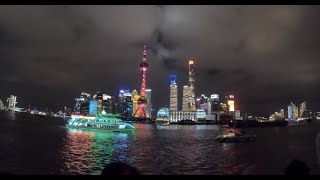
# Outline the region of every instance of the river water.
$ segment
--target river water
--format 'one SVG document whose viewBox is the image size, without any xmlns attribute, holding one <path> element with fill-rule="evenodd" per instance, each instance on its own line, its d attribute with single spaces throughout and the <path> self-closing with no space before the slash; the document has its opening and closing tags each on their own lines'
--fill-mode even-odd
<svg viewBox="0 0 320 180">
<path fill-rule="evenodd" d="M 226 127 L 214 125 L 181 125 L 161 126 L 146 124 L 135 124 L 137 131 L 129 133 L 117 133 L 95 130 L 87 131 L 64 128 L 65 121 L 50 117 L 38 117 L 30 114 L 9 112 L 0 112 L 0 171 L 15 174 L 45 174 L 72 175 L 87 174 L 91 175 L 100 174 L 106 164 L 113 161 L 121 161 L 126 162 L 139 169 L 142 174 L 161 175 L 195 174 L 210 175 L 234 175 L 241 174 L 251 165 L 264 169 L 265 174 L 283 174 L 285 167 L 291 160 L 296 159 L 303 161 L 310 167 L 312 174 L 320 174 L 320 167 L 317 163 L 317 156 L 315 139 L 320 130 L 320 122 L 315 122 L 286 127 L 264 128 L 254 128 L 245 130 L 255 133 L 257 137 L 257 141 L 253 143 L 219 143 L 214 140 L 217 135 L 230 129 Z"/>
</svg>

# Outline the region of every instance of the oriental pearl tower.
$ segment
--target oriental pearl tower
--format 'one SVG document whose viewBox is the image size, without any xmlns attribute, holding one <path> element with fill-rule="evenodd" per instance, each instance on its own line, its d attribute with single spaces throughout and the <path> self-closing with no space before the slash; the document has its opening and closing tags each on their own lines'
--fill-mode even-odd
<svg viewBox="0 0 320 180">
<path fill-rule="evenodd" d="M 146 61 L 146 51 L 147 53 L 146 38 L 145 40 L 143 54 L 143 59 L 139 66 L 140 70 L 142 74 L 142 79 L 140 93 L 140 97 L 137 102 L 138 104 L 138 110 L 137 108 L 138 117 L 142 118 L 146 118 L 146 110 L 145 108 L 147 104 L 147 101 L 145 97 L 146 93 L 146 80 L 148 67 L 148 63 Z"/>
</svg>

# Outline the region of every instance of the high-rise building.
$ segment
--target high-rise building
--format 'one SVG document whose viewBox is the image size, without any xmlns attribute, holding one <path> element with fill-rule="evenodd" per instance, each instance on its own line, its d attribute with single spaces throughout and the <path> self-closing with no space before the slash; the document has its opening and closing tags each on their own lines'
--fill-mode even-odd
<svg viewBox="0 0 320 180">
<path fill-rule="evenodd" d="M 146 112 L 146 116 L 147 118 L 151 118 L 152 116 L 152 109 L 151 96 L 152 90 L 150 89 L 146 89 L 146 96 L 147 104 L 145 108 Z"/>
<path fill-rule="evenodd" d="M 102 105 L 102 112 L 106 113 L 107 114 L 113 113 L 112 112 L 113 108 L 112 107 L 112 97 L 109 95 L 103 94 Z"/>
<path fill-rule="evenodd" d="M 169 102 L 170 106 L 170 110 L 173 111 L 178 111 L 178 87 L 176 83 L 176 75 L 171 75 L 169 76 L 170 78 L 170 104 Z"/>
<path fill-rule="evenodd" d="M 293 107 L 293 116 L 294 118 L 298 118 L 299 116 L 299 110 L 297 106 L 295 104 Z"/>
<path fill-rule="evenodd" d="M 228 107 L 229 107 L 228 111 L 231 112 L 235 111 L 234 98 L 234 96 L 233 95 L 229 95 L 228 98 Z"/>
<path fill-rule="evenodd" d="M 200 100 L 199 98 L 199 102 L 197 98 L 197 101 L 199 105 L 198 104 L 199 109 L 203 110 L 206 114 L 211 114 L 211 103 L 210 98 L 207 97 L 203 94 L 202 93 Z"/>
<path fill-rule="evenodd" d="M 89 112 L 89 106 L 90 98 L 90 94 L 86 93 L 87 92 L 82 92 L 79 98 L 75 98 L 75 102 L 74 111 L 75 113 L 84 114 L 88 114 Z"/>
<path fill-rule="evenodd" d="M 99 91 L 98 91 L 95 97 L 95 99 L 97 102 L 97 114 L 101 114 L 103 110 L 103 104 L 102 106 L 103 102 L 103 93 Z"/>
<path fill-rule="evenodd" d="M 17 102 L 16 101 L 17 97 L 13 95 L 11 95 L 10 98 L 7 99 L 8 105 L 8 109 L 11 111 L 15 111 Z"/>
<path fill-rule="evenodd" d="M 213 94 L 210 96 L 211 100 L 219 102 L 219 95 L 217 94 Z"/>
<path fill-rule="evenodd" d="M 98 91 L 96 95 L 95 100 L 103 100 L 103 93 L 99 91 Z"/>
<path fill-rule="evenodd" d="M 220 113 L 223 114 L 228 114 L 228 105 L 224 103 L 220 103 L 221 109 Z"/>
<path fill-rule="evenodd" d="M 292 119 L 293 117 L 293 109 L 292 111 L 293 108 L 291 104 L 289 105 L 288 106 L 288 119 Z"/>
<path fill-rule="evenodd" d="M 98 112 L 98 101 L 96 100 L 91 100 L 90 103 L 89 110 L 89 114 L 94 115 L 96 115 Z"/>
<path fill-rule="evenodd" d="M 280 112 L 280 116 L 283 120 L 285 118 L 285 114 L 284 109 L 281 109 Z"/>
<path fill-rule="evenodd" d="M 133 90 L 131 93 L 131 97 L 133 106 L 132 111 L 132 116 L 135 117 L 139 117 L 138 113 L 137 113 L 139 108 L 138 107 L 138 100 L 139 100 L 141 96 L 138 94 L 137 90 Z"/>
<path fill-rule="evenodd" d="M 235 113 L 235 119 L 239 119 L 237 120 L 241 119 L 241 117 L 240 110 L 236 110 Z"/>
<path fill-rule="evenodd" d="M 299 116 L 302 117 L 304 112 L 307 110 L 306 102 L 304 101 L 300 104 L 299 111 Z"/>
<path fill-rule="evenodd" d="M 118 98 L 117 109 L 117 113 L 121 114 L 124 113 L 125 109 L 125 95 L 124 97 L 125 90 L 123 89 L 122 88 L 119 92 Z"/>
<path fill-rule="evenodd" d="M 124 111 L 124 113 L 123 113 L 125 117 L 132 117 L 133 111 L 133 103 L 132 98 L 130 93 L 130 96 L 126 96 L 125 98 L 126 108 Z"/>
<path fill-rule="evenodd" d="M 189 106 L 191 107 L 189 107 L 191 111 L 196 111 L 195 100 L 195 77 L 194 62 L 191 58 L 189 61 L 189 84 L 191 92 L 191 96 L 189 98 Z"/>
<path fill-rule="evenodd" d="M 145 97 L 146 95 L 146 80 L 147 76 L 148 64 L 146 61 L 147 50 L 146 41 L 145 39 L 145 41 L 143 53 L 143 60 L 139 65 L 141 73 L 142 73 L 142 77 L 140 93 L 140 97 L 137 101 L 138 109 L 138 111 L 134 113 L 136 114 L 133 116 L 137 117 L 144 118 L 146 117 L 146 109 L 147 101 Z"/>
<path fill-rule="evenodd" d="M 189 76 L 188 85 L 183 86 L 183 99 L 182 110 L 185 111 L 196 111 L 195 91 L 195 85 L 194 87 L 195 80 L 194 63 L 194 62 L 191 58 L 188 63 L 189 63 Z"/>
<path fill-rule="evenodd" d="M 297 106 L 293 103 L 291 101 L 291 103 L 288 107 L 288 119 L 297 119 L 299 116 L 299 110 Z"/>
<path fill-rule="evenodd" d="M 190 100 L 192 92 L 191 91 L 191 87 L 187 85 L 186 85 L 184 86 L 183 87 L 183 98 L 182 111 L 191 111 L 191 104 Z"/>
<path fill-rule="evenodd" d="M 201 104 L 201 97 L 196 97 L 196 102 L 195 100 L 196 106 L 196 107 L 200 107 Z M 200 108 L 200 109 L 201 109 L 202 108 Z"/>
<path fill-rule="evenodd" d="M 127 117 L 128 117 L 128 114 L 126 115 L 123 114 L 127 113 L 128 109 L 128 102 L 131 101 L 131 106 L 132 106 L 131 93 L 130 94 L 129 89 L 123 89 L 119 91 L 119 94 L 117 106 L 117 113 L 122 114 Z M 131 115 L 133 113 L 130 113 L 130 117 Z M 132 107 L 130 108 L 132 111 Z"/>
<path fill-rule="evenodd" d="M 221 108 L 220 107 L 219 95 L 217 94 L 212 94 L 210 97 L 211 107 L 211 111 L 214 112 L 219 112 Z"/>
<path fill-rule="evenodd" d="M 4 110 L 4 105 L 2 101 L 0 99 L 0 111 L 3 110 Z"/>
</svg>

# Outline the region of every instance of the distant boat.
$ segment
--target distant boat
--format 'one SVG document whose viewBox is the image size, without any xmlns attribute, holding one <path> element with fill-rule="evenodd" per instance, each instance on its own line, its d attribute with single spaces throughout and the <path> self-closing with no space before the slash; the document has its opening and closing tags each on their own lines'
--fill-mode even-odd
<svg viewBox="0 0 320 180">
<path fill-rule="evenodd" d="M 135 127 L 132 125 L 124 122 L 114 114 L 98 114 L 94 116 L 90 115 L 71 115 L 71 119 L 68 122 L 67 127 L 77 128 L 82 129 L 92 129 L 109 130 L 117 132 L 122 131 L 129 130 L 135 130 Z"/>
<path fill-rule="evenodd" d="M 161 126 L 170 126 L 170 122 L 169 121 L 161 124 L 159 125 Z"/>
<path fill-rule="evenodd" d="M 228 123 L 229 128 L 230 127 L 271 127 L 286 126 L 288 125 L 288 121 L 284 120 L 266 121 L 248 120 L 235 120 Z"/>
<path fill-rule="evenodd" d="M 221 143 L 236 142 L 255 142 L 256 140 L 256 135 L 254 134 L 247 134 L 241 133 L 241 134 L 233 132 L 231 132 L 229 133 L 217 136 L 215 139 L 217 141 Z"/>
</svg>

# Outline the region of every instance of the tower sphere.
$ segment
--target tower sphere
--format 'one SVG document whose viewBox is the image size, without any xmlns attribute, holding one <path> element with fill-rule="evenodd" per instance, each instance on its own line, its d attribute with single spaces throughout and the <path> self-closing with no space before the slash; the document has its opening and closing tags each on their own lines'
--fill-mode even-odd
<svg viewBox="0 0 320 180">
<path fill-rule="evenodd" d="M 147 102 L 147 101 L 145 97 L 143 96 L 139 98 L 137 102 L 139 106 L 140 105 L 145 104 L 146 106 Z"/>
<path fill-rule="evenodd" d="M 139 68 L 140 66 L 140 69 L 144 68 L 147 69 L 148 67 L 148 63 L 146 62 L 141 62 Z"/>
</svg>

